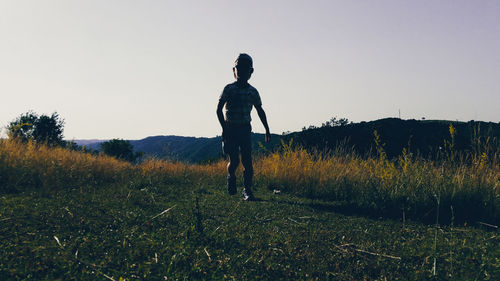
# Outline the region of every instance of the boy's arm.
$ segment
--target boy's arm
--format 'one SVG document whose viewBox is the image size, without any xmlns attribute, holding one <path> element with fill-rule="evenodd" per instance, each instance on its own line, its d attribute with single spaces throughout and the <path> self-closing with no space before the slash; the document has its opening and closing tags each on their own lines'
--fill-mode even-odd
<svg viewBox="0 0 500 281">
<path fill-rule="evenodd" d="M 262 107 L 262 105 L 255 105 L 258 115 L 266 131 L 265 141 L 268 142 L 269 142 L 271 137 L 266 115 Z"/>
<path fill-rule="evenodd" d="M 223 109 L 225 102 L 219 101 L 218 106 L 217 104 L 217 109 L 216 111 L 219 122 L 222 128 L 222 140 L 225 140 L 225 127 L 226 123 L 225 122 L 223 113 Z"/>
</svg>

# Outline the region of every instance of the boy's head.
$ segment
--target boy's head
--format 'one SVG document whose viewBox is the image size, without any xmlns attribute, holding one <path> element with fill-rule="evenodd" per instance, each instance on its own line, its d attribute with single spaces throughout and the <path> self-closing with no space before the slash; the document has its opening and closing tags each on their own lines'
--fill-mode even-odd
<svg viewBox="0 0 500 281">
<path fill-rule="evenodd" d="M 253 72 L 253 61 L 251 57 L 247 54 L 243 53 L 238 56 L 238 57 L 235 62 L 235 66 L 233 68 L 234 77 L 239 81 L 245 82 L 249 80 Z"/>
</svg>

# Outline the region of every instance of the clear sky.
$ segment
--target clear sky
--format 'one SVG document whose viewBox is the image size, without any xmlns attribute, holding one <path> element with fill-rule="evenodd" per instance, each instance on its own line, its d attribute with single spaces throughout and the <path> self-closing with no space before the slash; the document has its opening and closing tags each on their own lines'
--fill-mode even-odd
<svg viewBox="0 0 500 281">
<path fill-rule="evenodd" d="M 318 125 L 335 116 L 357 122 L 397 116 L 400 109 L 402 119 L 431 119 L 500 121 L 500 0 L 418 0 L 275 1 L 271 0 L 233 1 L 73 0 L 0 0 L 0 126 L 5 127 L 9 122 L 28 110 L 48 114 L 57 111 L 65 120 L 65 139 L 113 138 L 138 139 L 153 135 L 214 136 L 221 134 L 215 112 L 218 98 L 224 86 L 233 81 L 232 66 L 238 53 L 247 51 L 254 59 L 255 74 L 249 82 L 259 90 L 272 133 L 300 130 L 303 126 Z M 263 127 L 254 111 L 253 131 L 264 132 Z"/>
</svg>

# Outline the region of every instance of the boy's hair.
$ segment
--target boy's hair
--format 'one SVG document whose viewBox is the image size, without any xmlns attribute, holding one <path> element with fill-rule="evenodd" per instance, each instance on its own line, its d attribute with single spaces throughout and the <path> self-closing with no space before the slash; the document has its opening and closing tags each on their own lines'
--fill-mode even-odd
<svg viewBox="0 0 500 281">
<path fill-rule="evenodd" d="M 253 67 L 253 61 L 250 55 L 249 55 L 245 53 L 240 53 L 235 62 L 235 66 L 242 65 L 246 65 L 250 67 Z"/>
</svg>

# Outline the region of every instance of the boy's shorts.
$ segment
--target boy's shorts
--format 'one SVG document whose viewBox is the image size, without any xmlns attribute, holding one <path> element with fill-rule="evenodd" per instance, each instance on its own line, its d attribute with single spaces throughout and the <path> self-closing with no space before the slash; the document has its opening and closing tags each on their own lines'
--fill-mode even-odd
<svg viewBox="0 0 500 281">
<path fill-rule="evenodd" d="M 225 135 L 225 141 L 222 142 L 223 153 L 230 156 L 237 154 L 241 151 L 242 154 L 246 155 L 251 154 L 251 147 L 252 149 L 251 140 L 251 125 L 249 124 L 240 125 L 228 124 L 226 128 Z"/>
</svg>

